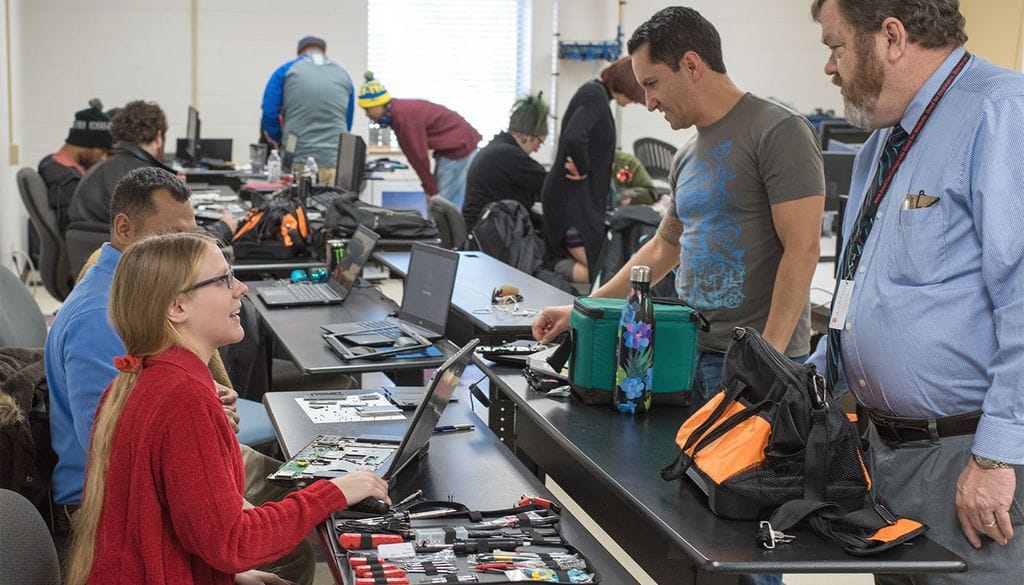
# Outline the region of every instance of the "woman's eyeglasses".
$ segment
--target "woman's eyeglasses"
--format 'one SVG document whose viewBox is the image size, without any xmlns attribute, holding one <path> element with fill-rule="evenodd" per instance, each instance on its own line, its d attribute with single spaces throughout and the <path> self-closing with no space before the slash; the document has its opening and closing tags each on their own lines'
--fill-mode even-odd
<svg viewBox="0 0 1024 585">
<path fill-rule="evenodd" d="M 229 269 L 225 274 L 198 282 L 182 291 L 182 293 L 187 293 L 202 287 L 215 284 L 222 282 L 226 285 L 229 290 L 233 289 L 235 280 L 234 271 Z"/>
</svg>

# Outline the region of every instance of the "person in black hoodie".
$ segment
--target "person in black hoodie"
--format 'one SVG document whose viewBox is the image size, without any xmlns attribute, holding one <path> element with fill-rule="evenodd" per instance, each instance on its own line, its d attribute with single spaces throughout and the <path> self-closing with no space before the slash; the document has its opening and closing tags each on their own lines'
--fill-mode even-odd
<svg viewBox="0 0 1024 585">
<path fill-rule="evenodd" d="M 500 132 L 476 155 L 468 171 L 465 201 L 462 210 L 468 229 L 473 229 L 479 220 L 484 207 L 491 202 L 508 199 L 520 202 L 528 211 L 539 198 L 547 173 L 543 166 L 529 155 L 540 148 L 548 134 L 547 127 L 548 105 L 542 100 L 542 92 L 534 96 L 528 96 L 516 101 L 511 112 L 507 131 Z"/>
<path fill-rule="evenodd" d="M 69 217 L 71 222 L 86 221 L 110 224 L 110 200 L 117 182 L 131 170 L 143 167 L 158 167 L 175 174 L 173 169 L 163 163 L 168 125 L 164 112 L 156 102 L 137 100 L 126 104 L 110 121 L 110 133 L 114 142 L 115 153 L 106 160 L 92 168 L 80 181 L 70 204 Z M 235 227 L 234 217 L 226 216 L 207 230 L 212 234 L 229 243 Z"/>
<path fill-rule="evenodd" d="M 605 218 L 610 196 L 611 172 L 616 140 L 615 123 L 608 103 L 613 99 L 621 106 L 644 101 L 642 89 L 636 81 L 629 58 L 624 56 L 602 71 L 601 78 L 590 81 L 581 86 L 570 101 L 564 115 L 555 159 L 543 185 L 544 232 L 548 255 L 555 259 L 554 270 L 574 283 L 590 282 L 588 260 L 597 261 L 605 236 Z"/>
</svg>

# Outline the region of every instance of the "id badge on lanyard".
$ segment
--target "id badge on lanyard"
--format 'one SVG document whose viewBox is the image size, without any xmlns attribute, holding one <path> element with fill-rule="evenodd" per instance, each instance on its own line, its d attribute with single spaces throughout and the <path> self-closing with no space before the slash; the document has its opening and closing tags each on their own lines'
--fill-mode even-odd
<svg viewBox="0 0 1024 585">
<path fill-rule="evenodd" d="M 850 306 L 855 282 L 852 280 L 843 280 L 839 282 L 835 294 L 832 311 L 829 322 L 829 329 L 842 330 L 845 326 Z"/>
</svg>

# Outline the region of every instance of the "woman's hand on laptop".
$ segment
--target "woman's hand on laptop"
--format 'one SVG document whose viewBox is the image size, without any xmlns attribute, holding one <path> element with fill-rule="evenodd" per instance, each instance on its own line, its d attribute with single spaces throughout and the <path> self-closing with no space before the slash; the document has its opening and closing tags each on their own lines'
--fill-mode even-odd
<svg viewBox="0 0 1024 585">
<path fill-rule="evenodd" d="M 388 495 L 388 484 L 369 469 L 362 469 L 330 480 L 342 491 L 345 496 L 348 505 L 353 505 L 368 498 L 375 498 L 385 501 L 390 505 L 391 501 Z"/>
</svg>

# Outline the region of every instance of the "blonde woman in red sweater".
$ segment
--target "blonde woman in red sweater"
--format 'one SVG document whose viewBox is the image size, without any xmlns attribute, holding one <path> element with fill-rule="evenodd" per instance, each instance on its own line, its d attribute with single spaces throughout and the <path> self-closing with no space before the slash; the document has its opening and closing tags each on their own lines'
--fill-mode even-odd
<svg viewBox="0 0 1024 585">
<path fill-rule="evenodd" d="M 121 372 L 104 393 L 95 419 L 82 507 L 75 519 L 75 533 L 67 579 L 68 585 L 127 583 L 222 584 L 240 583 L 281 582 L 271 575 L 246 573 L 250 569 L 283 556 L 333 511 L 371 496 L 387 500 L 387 483 L 365 470 L 334 480 L 317 482 L 274 503 L 243 510 L 244 471 L 237 441 L 224 416 L 206 363 L 217 348 L 243 338 L 238 312 L 246 286 L 235 279 L 221 252 L 210 238 L 196 234 L 173 234 L 146 239 L 128 248 L 118 265 L 111 290 L 110 318 L 128 353 L 114 361 Z"/>
</svg>

